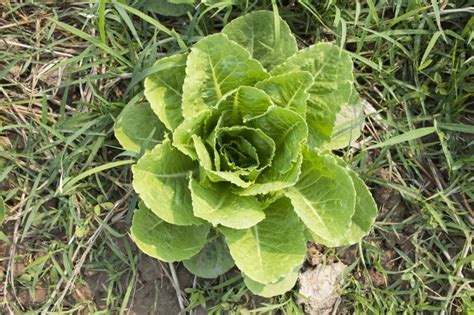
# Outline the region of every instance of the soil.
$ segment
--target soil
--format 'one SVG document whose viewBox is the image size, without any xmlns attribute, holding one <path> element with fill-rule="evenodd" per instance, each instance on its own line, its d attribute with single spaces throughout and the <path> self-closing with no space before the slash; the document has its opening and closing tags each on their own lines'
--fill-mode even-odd
<svg viewBox="0 0 474 315">
<path fill-rule="evenodd" d="M 160 262 L 143 254 L 142 253 L 137 266 L 138 273 L 135 285 L 130 298 L 128 313 L 133 315 L 152 314 L 164 315 L 177 314 L 181 312 L 177 297 L 177 293 L 163 269 Z M 85 280 L 84 284 L 76 289 L 73 295 L 76 302 L 93 302 L 96 308 L 100 310 L 105 310 L 105 305 L 104 300 L 107 295 L 107 284 L 109 280 L 106 274 L 102 272 L 85 271 L 82 278 Z M 182 267 L 178 266 L 176 271 L 181 289 L 192 286 L 193 277 Z M 123 283 L 123 287 L 127 287 L 128 283 Z"/>
<path fill-rule="evenodd" d="M 158 261 L 147 256 L 143 255 L 138 265 L 139 278 L 136 290 L 133 297 L 130 310 L 130 314 L 178 314 L 181 310 L 179 306 L 176 292 L 168 277 L 164 274 L 163 270 Z M 177 268 L 177 275 L 182 289 L 192 285 L 192 277 L 182 268 Z"/>
</svg>

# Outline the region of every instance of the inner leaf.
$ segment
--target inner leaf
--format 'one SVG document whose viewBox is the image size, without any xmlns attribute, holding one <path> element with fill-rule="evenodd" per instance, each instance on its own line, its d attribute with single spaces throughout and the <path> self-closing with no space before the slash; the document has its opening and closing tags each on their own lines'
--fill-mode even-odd
<svg viewBox="0 0 474 315">
<path fill-rule="evenodd" d="M 259 160 L 256 148 L 247 140 L 242 137 L 234 139 L 227 143 L 220 144 L 220 151 L 222 155 L 226 161 L 231 170 L 241 169 L 259 168 Z"/>
<path fill-rule="evenodd" d="M 228 126 L 239 125 L 252 118 L 257 117 L 265 113 L 270 106 L 273 105 L 271 98 L 263 91 L 254 87 L 242 86 L 232 93 L 228 95 L 219 102 L 217 106 L 218 109 L 222 114 L 221 120 L 222 126 Z"/>
<path fill-rule="evenodd" d="M 261 170 L 271 165 L 272 160 L 275 153 L 275 142 L 262 131 L 258 129 L 242 126 L 236 126 L 232 127 L 225 127 L 221 128 L 216 131 L 218 149 L 226 161 L 230 166 L 234 165 L 241 169 L 256 168 Z"/>
</svg>

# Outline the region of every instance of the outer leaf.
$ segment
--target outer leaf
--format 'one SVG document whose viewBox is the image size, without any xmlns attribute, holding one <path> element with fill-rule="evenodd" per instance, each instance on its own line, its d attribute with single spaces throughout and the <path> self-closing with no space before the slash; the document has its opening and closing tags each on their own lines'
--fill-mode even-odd
<svg viewBox="0 0 474 315">
<path fill-rule="evenodd" d="M 178 261 L 189 258 L 197 254 L 203 248 L 206 243 L 207 235 L 210 229 L 209 225 L 178 226 L 166 223 L 149 210 L 142 203 L 134 213 L 131 231 L 132 238 L 139 248 L 148 255 L 161 260 L 169 262 Z"/>
<path fill-rule="evenodd" d="M 234 20 L 223 28 L 222 32 L 226 34 L 232 40 L 236 42 L 251 52 L 252 57 L 260 61 L 265 68 L 269 69 L 281 63 L 289 57 L 296 53 L 297 49 L 296 41 L 290 29 L 284 20 L 279 17 L 277 32 L 275 26 L 274 14 L 269 11 L 257 11 L 238 18 Z"/>
<path fill-rule="evenodd" d="M 186 61 L 188 54 L 179 54 L 170 57 L 162 58 L 153 65 L 160 70 L 145 78 L 145 95 L 155 113 L 169 130 L 174 130 L 180 124 L 183 119 L 181 110 L 182 94 L 182 87 L 184 82 Z"/>
<path fill-rule="evenodd" d="M 197 165 L 187 157 L 171 146 L 170 140 L 165 140 L 163 143 L 157 146 L 150 152 L 142 156 L 138 163 L 132 167 L 133 177 L 133 186 L 136 192 L 138 192 L 145 205 L 153 211 L 160 218 L 169 223 L 179 225 L 185 225 L 200 224 L 203 222 L 193 215 L 190 192 L 188 188 L 189 174 L 193 171 L 197 169 Z"/>
<path fill-rule="evenodd" d="M 282 198 L 269 206 L 265 211 L 265 219 L 256 225 L 246 230 L 237 230 L 226 228 L 222 228 L 221 230 L 225 237 L 232 256 L 236 264 L 242 272 L 255 281 L 266 284 L 277 281 L 283 276 L 289 273 L 302 263 L 306 252 L 303 232 L 304 226 L 293 212 L 290 202 L 287 198 Z"/>
<path fill-rule="evenodd" d="M 220 237 L 210 242 L 195 256 L 187 260 L 184 260 L 183 263 L 187 270 L 188 270 L 195 275 L 204 278 L 215 278 L 227 272 L 234 266 L 234 262 L 230 254 L 226 243 L 225 242 L 223 237 Z"/>
<path fill-rule="evenodd" d="M 299 268 L 297 268 L 289 274 L 279 279 L 277 282 L 269 284 L 263 284 L 255 281 L 251 279 L 244 274 L 243 278 L 246 285 L 249 290 L 253 293 L 260 296 L 268 298 L 279 295 L 283 294 L 292 289 L 295 285 L 298 278 L 299 272 Z"/>
<path fill-rule="evenodd" d="M 146 150 L 150 150 L 157 144 L 163 140 L 164 127 L 158 118 L 153 112 L 148 103 L 129 103 L 122 111 L 118 117 L 114 127 L 114 132 L 115 136 L 124 149 L 133 152 L 140 152 L 142 148 Z"/>
<path fill-rule="evenodd" d="M 342 106 L 340 112 L 337 113 L 334 127 L 330 142 L 324 144 L 324 148 L 332 150 L 343 148 L 352 144 L 360 137 L 362 128 L 364 121 L 364 116 L 363 105 L 357 92 L 354 89 L 350 98 L 349 103 Z"/>
<path fill-rule="evenodd" d="M 313 77 L 309 72 L 303 71 L 294 71 L 292 72 L 286 73 L 279 75 L 273 76 L 263 81 L 257 82 L 256 87 L 262 90 L 271 97 L 272 102 L 279 106 L 290 109 L 298 113 L 305 118 L 306 112 L 306 103 L 309 98 L 308 90 L 313 84 Z"/>
<path fill-rule="evenodd" d="M 328 240 L 324 239 L 319 236 L 311 233 L 313 241 L 332 247 L 350 245 L 359 242 L 361 238 L 368 234 L 375 220 L 377 213 L 377 207 L 373 198 L 369 190 L 363 181 L 359 177 L 356 172 L 346 168 L 354 184 L 356 193 L 355 210 L 350 227 L 347 231 L 343 239 L 339 240 Z M 338 159 L 338 165 L 346 165 L 342 160 Z"/>
<path fill-rule="evenodd" d="M 352 67 L 352 62 L 349 54 L 338 47 L 327 43 L 319 43 L 308 48 L 301 50 L 295 55 L 289 58 L 286 62 L 272 70 L 272 75 L 282 74 L 296 70 L 308 71 L 313 75 L 314 83 L 309 91 L 310 95 L 308 102 L 306 119 L 308 124 L 309 132 L 308 143 L 310 147 L 318 146 L 324 142 L 330 140 L 337 112 L 339 111 L 341 106 L 347 103 L 351 94 L 353 78 Z"/>
<path fill-rule="evenodd" d="M 272 162 L 272 169 L 278 170 L 281 173 L 287 173 L 297 159 L 301 150 L 301 144 L 306 141 L 308 134 L 308 129 L 305 121 L 300 115 L 288 109 L 276 106 L 272 106 L 266 113 L 248 122 L 248 125 L 261 130 L 268 136 L 275 141 L 276 152 Z"/>
<path fill-rule="evenodd" d="M 303 163 L 299 180 L 295 186 L 287 188 L 285 195 L 291 199 L 291 202 L 297 214 L 310 230 L 322 238 L 331 241 L 335 241 L 343 239 L 351 224 L 351 218 L 354 213 L 355 201 L 355 190 L 350 176 L 345 169 L 337 165 L 335 160 L 331 156 L 318 154 L 315 150 L 303 150 Z"/>
<path fill-rule="evenodd" d="M 200 112 L 216 105 L 219 100 L 227 93 L 243 85 L 253 85 L 257 82 L 267 78 L 268 74 L 259 62 L 251 58 L 249 52 L 234 42 L 230 41 L 225 34 L 214 34 L 206 37 L 194 45 L 188 57 L 186 69 L 186 76 L 183 87 L 183 112 L 186 117 L 190 117 L 194 116 Z"/>
<path fill-rule="evenodd" d="M 350 229 L 345 238 L 347 244 L 357 243 L 363 236 L 367 235 L 375 221 L 377 213 L 377 206 L 368 188 L 362 179 L 361 180 L 355 171 L 347 170 L 354 184 L 356 195 L 355 212 L 352 218 L 352 224 Z"/>
<path fill-rule="evenodd" d="M 193 206 L 195 216 L 202 218 L 210 222 L 215 226 L 219 224 L 228 227 L 236 229 L 245 229 L 253 226 L 265 218 L 262 206 L 255 197 L 251 196 L 245 197 L 234 194 L 230 185 L 210 183 L 204 185 L 199 183 L 195 180 L 191 179 L 190 184 Z"/>
</svg>

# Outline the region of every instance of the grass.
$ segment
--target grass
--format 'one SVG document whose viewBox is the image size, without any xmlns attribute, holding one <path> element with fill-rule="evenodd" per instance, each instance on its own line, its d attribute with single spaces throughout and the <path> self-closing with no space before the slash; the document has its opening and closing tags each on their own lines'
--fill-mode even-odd
<svg viewBox="0 0 474 315">
<path fill-rule="evenodd" d="M 112 131 L 114 120 L 126 103 L 143 101 L 142 81 L 158 58 L 186 49 L 201 37 L 219 30 L 225 22 L 245 12 L 273 8 L 270 1 L 246 2 L 237 7 L 224 2 L 210 9 L 201 4 L 194 13 L 179 17 L 164 17 L 115 2 L 79 2 L 72 4 L 18 3 L 7 1 L 0 5 L 0 193 L 6 204 L 6 215 L 0 228 L 0 306 L 6 313 L 55 312 L 139 313 L 140 294 L 152 285 L 149 308 L 159 310 L 167 300 L 179 300 L 188 311 L 205 305 L 214 313 L 243 312 L 252 310 L 256 313 L 278 311 L 291 314 L 300 312 L 292 293 L 261 303 L 246 290 L 240 277 L 231 275 L 210 282 L 183 278 L 180 266 L 152 262 L 161 275 L 144 281 L 146 264 L 152 264 L 134 246 L 127 233 L 137 198 L 130 185 L 129 156 L 119 148 Z M 277 3 L 279 12 L 296 34 L 301 48 L 321 40 L 333 41 L 351 51 L 355 64 L 359 92 L 366 101 L 367 124 L 357 146 L 341 152 L 373 189 L 380 213 L 373 232 L 355 247 L 322 250 L 325 260 L 344 260 L 351 269 L 341 290 L 340 312 L 377 314 L 412 313 L 470 314 L 474 312 L 473 291 L 474 268 L 472 246 L 474 185 L 473 180 L 473 42 L 474 19 L 467 1 L 418 1 L 327 1 L 323 3 L 283 1 Z M 171 287 L 172 296 L 166 296 L 165 287 Z"/>
</svg>

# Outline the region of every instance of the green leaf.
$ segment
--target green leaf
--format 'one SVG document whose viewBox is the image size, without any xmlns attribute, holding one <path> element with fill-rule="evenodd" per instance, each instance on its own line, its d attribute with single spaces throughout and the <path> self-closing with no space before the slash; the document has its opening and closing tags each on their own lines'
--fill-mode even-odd
<svg viewBox="0 0 474 315">
<path fill-rule="evenodd" d="M 174 130 L 183 120 L 183 116 L 181 111 L 182 93 L 182 88 L 185 76 L 185 67 L 188 54 L 180 54 L 160 59 L 153 66 L 159 70 L 146 78 L 144 83 L 145 89 L 145 95 L 153 110 L 166 127 L 170 130 Z"/>
<path fill-rule="evenodd" d="M 344 244 L 351 244 L 356 243 L 364 236 L 368 234 L 372 225 L 374 224 L 377 213 L 377 206 L 368 188 L 362 179 L 360 179 L 356 172 L 348 169 L 347 170 L 353 182 L 356 192 L 355 211 L 352 217 L 352 223 L 350 228 L 345 237 Z"/>
<path fill-rule="evenodd" d="M 222 121 L 220 125 L 223 126 L 231 126 L 236 124 L 240 124 L 248 120 L 258 116 L 264 114 L 272 104 L 272 98 L 263 91 L 253 87 L 244 86 L 239 88 L 233 93 L 227 96 L 220 101 L 217 106 L 219 110 L 224 113 Z"/>
<path fill-rule="evenodd" d="M 263 194 L 282 189 L 294 185 L 298 178 L 302 159 L 301 154 L 301 146 L 306 140 L 308 132 L 306 124 L 303 118 L 298 114 L 288 109 L 273 105 L 268 109 L 266 113 L 248 121 L 246 124 L 262 131 L 274 141 L 276 146 L 275 153 L 271 166 L 264 169 L 252 185 L 243 186 L 239 184 L 243 189 L 238 192 L 242 196 Z"/>
<path fill-rule="evenodd" d="M 211 156 L 207 148 L 205 143 L 203 141 L 198 135 L 194 134 L 192 137 L 198 160 L 201 166 L 206 170 L 211 170 L 213 169 L 213 165 L 212 161 Z"/>
<path fill-rule="evenodd" d="M 294 270 L 277 281 L 273 283 L 267 284 L 263 284 L 253 280 L 244 274 L 243 276 L 244 282 L 249 290 L 253 293 L 260 296 L 268 298 L 283 294 L 292 289 L 295 285 L 298 278 L 299 272 L 299 267 Z"/>
<path fill-rule="evenodd" d="M 308 90 L 313 84 L 313 77 L 309 72 L 303 71 L 292 71 L 294 72 L 285 73 L 280 75 L 272 76 L 264 81 L 257 82 L 256 87 L 262 90 L 269 95 L 274 104 L 286 108 L 290 109 L 298 113 L 304 118 L 306 115 L 306 103 L 310 96 Z"/>
<path fill-rule="evenodd" d="M 206 137 L 206 130 L 210 121 L 212 121 L 213 111 L 208 110 L 200 113 L 196 116 L 191 118 L 187 118 L 177 127 L 173 133 L 173 145 L 177 148 L 183 153 L 187 155 L 193 159 L 198 159 L 198 155 L 196 151 L 194 135 L 202 137 Z"/>
<path fill-rule="evenodd" d="M 303 159 L 301 152 L 296 162 L 293 162 L 289 171 L 285 173 L 281 173 L 278 169 L 271 167 L 266 169 L 258 176 L 253 184 L 246 188 L 244 188 L 238 191 L 238 194 L 242 196 L 262 194 L 266 194 L 272 192 L 276 192 L 283 189 L 294 185 L 298 180 L 300 174 L 301 166 Z"/>
<path fill-rule="evenodd" d="M 261 171 L 270 166 L 273 157 L 275 153 L 275 142 L 261 130 L 244 126 L 234 126 L 228 127 L 217 128 L 216 135 L 216 148 L 215 152 L 219 155 L 221 171 L 212 170 L 207 172 L 209 179 L 214 182 L 227 181 L 245 189 L 250 186 Z M 252 150 L 245 152 L 241 150 L 245 144 L 249 144 Z M 257 153 L 255 157 L 252 153 L 253 149 Z"/>
<path fill-rule="evenodd" d="M 236 229 L 246 229 L 256 224 L 265 218 L 262 205 L 259 202 L 256 197 L 252 196 L 245 197 L 237 195 L 233 192 L 230 185 L 213 183 L 201 184 L 197 181 L 191 178 L 190 185 L 194 215 L 200 218 L 207 220 L 215 226 L 219 224 L 228 227 Z"/>
<path fill-rule="evenodd" d="M 223 28 L 222 32 L 228 36 L 230 40 L 235 41 L 250 52 L 253 58 L 259 60 L 264 67 L 268 69 L 280 64 L 289 57 L 296 53 L 297 49 L 296 40 L 286 22 L 282 19 L 278 17 L 278 31 L 276 31 L 274 15 L 271 11 L 256 11 L 233 20 Z"/>
<path fill-rule="evenodd" d="M 342 105 L 347 103 L 352 92 L 353 72 L 352 60 L 347 52 L 334 45 L 327 43 L 320 43 L 302 50 L 271 71 L 272 75 L 284 74 L 296 70 L 301 70 L 309 72 L 313 75 L 314 82 L 311 88 L 309 89 L 310 97 L 307 104 L 307 110 L 306 119 L 309 131 L 308 144 L 311 147 L 315 147 L 330 139 L 337 113 Z"/>
<path fill-rule="evenodd" d="M 351 177 L 345 169 L 337 164 L 334 158 L 328 155 L 322 155 L 314 150 L 303 150 L 303 162 L 300 177 L 295 186 L 286 189 L 285 195 L 290 198 L 295 211 L 301 219 L 311 231 L 324 239 L 331 241 L 336 241 L 342 239 L 351 225 L 351 218 L 354 213 L 356 193 Z"/>
<path fill-rule="evenodd" d="M 356 191 L 355 210 L 354 214 L 351 219 L 351 226 L 347 231 L 343 239 L 335 241 L 333 240 L 326 240 L 312 233 L 312 237 L 313 241 L 332 247 L 350 245 L 359 242 L 361 238 L 368 234 L 375 221 L 377 213 L 377 206 L 369 190 L 365 184 L 360 178 L 357 173 L 347 167 L 345 162 L 341 159 L 337 158 L 336 160 L 338 164 L 346 169 L 352 180 Z"/>
<path fill-rule="evenodd" d="M 118 117 L 114 127 L 114 132 L 115 136 L 124 149 L 130 151 L 139 153 L 142 148 L 146 151 L 151 150 L 156 145 L 162 141 L 165 128 L 158 118 L 147 103 L 129 103 L 122 111 Z"/>
<path fill-rule="evenodd" d="M 337 115 L 330 142 L 323 144 L 324 149 L 334 150 L 343 148 L 348 146 L 355 142 L 360 137 L 362 128 L 364 121 L 364 116 L 363 105 L 357 92 L 354 89 L 348 104 L 343 105 Z"/>
<path fill-rule="evenodd" d="M 276 282 L 283 276 L 288 274 L 303 262 L 306 251 L 306 247 L 303 234 L 304 226 L 293 212 L 291 204 L 287 198 L 281 198 L 269 206 L 265 211 L 265 219 L 256 225 L 246 230 L 238 230 L 226 228 L 220 228 L 225 237 L 232 256 L 236 264 L 242 272 L 255 281 L 266 284 Z"/>
<path fill-rule="evenodd" d="M 225 242 L 223 237 L 219 237 L 208 243 L 198 254 L 187 260 L 184 260 L 183 263 L 187 270 L 199 277 L 213 279 L 227 272 L 234 266 L 234 262 L 229 252 L 228 246 Z"/>
<path fill-rule="evenodd" d="M 250 186 L 253 184 L 253 180 L 250 180 L 244 177 L 249 173 L 245 171 L 240 171 L 207 171 L 206 174 L 209 179 L 213 182 L 228 182 L 233 184 L 239 187 L 245 188 Z"/>
<path fill-rule="evenodd" d="M 227 143 L 220 144 L 220 150 L 221 154 L 224 158 L 226 168 L 232 170 L 251 170 L 259 167 L 259 157 L 256 149 L 251 142 L 246 139 L 242 137 L 237 138 L 232 140 Z"/>
<path fill-rule="evenodd" d="M 205 246 L 210 228 L 208 225 L 179 226 L 167 223 L 159 218 L 150 210 L 141 203 L 139 207 L 134 213 L 131 230 L 131 234 L 132 238 L 139 248 L 149 256 L 168 262 L 179 261 L 190 258 L 198 253 Z"/>
<path fill-rule="evenodd" d="M 287 173 L 293 164 L 298 158 L 301 148 L 302 143 L 306 141 L 308 134 L 308 129 L 305 121 L 300 115 L 288 109 L 275 106 L 271 106 L 265 114 L 249 121 L 248 125 L 254 128 L 261 130 L 275 142 L 275 155 L 272 161 L 271 168 L 277 170 L 281 173 Z"/>
<path fill-rule="evenodd" d="M 185 225 L 200 224 L 203 222 L 193 215 L 191 200 L 191 194 L 188 188 L 189 179 L 189 175 L 197 169 L 197 165 L 191 160 L 176 149 L 172 147 L 170 142 L 167 138 L 162 144 L 156 146 L 151 152 L 147 153 L 132 167 L 133 179 L 133 187 L 148 208 L 152 210 L 155 215 L 169 223 L 179 225 Z"/>
<path fill-rule="evenodd" d="M 216 145 L 221 156 L 225 158 L 225 160 L 236 166 L 229 170 L 255 168 L 259 169 L 268 166 L 271 162 L 275 152 L 275 142 L 263 132 L 261 130 L 244 126 L 235 126 L 231 127 L 222 127 L 217 130 L 217 143 Z M 223 162 L 221 158 L 221 167 Z M 243 150 L 245 146 L 247 149 Z"/>
<path fill-rule="evenodd" d="M 258 159 L 257 169 L 261 169 L 270 165 L 275 153 L 275 144 L 274 140 L 265 134 L 262 130 L 245 126 L 234 126 L 232 127 L 222 127 L 217 130 L 217 145 L 221 148 L 220 153 L 228 155 L 228 159 L 234 161 L 239 168 L 246 169 L 245 164 L 238 165 L 240 161 L 229 152 L 224 152 L 224 146 L 235 142 L 236 144 L 245 139 L 256 151 Z M 244 158 L 241 162 L 246 162 Z"/>
<path fill-rule="evenodd" d="M 228 181 L 240 187 L 249 187 L 259 172 L 271 163 L 275 149 L 274 141 L 260 130 L 243 126 L 221 127 L 224 114 L 219 118 L 219 113 L 215 109 L 198 114 L 195 118 L 185 120 L 174 132 L 174 145 L 194 159 L 198 159 L 200 164 L 204 169 L 211 180 L 215 182 Z M 202 138 L 208 135 L 206 141 Z"/>
<path fill-rule="evenodd" d="M 249 52 L 234 42 L 229 40 L 225 34 L 214 34 L 206 37 L 194 45 L 188 57 L 186 68 L 186 76 L 183 87 L 183 100 L 182 109 L 185 117 L 192 117 L 202 111 L 215 106 L 222 97 L 227 93 L 244 85 L 253 85 L 257 82 L 266 79 L 268 75 L 265 70 L 259 62 L 251 58 Z"/>
</svg>

